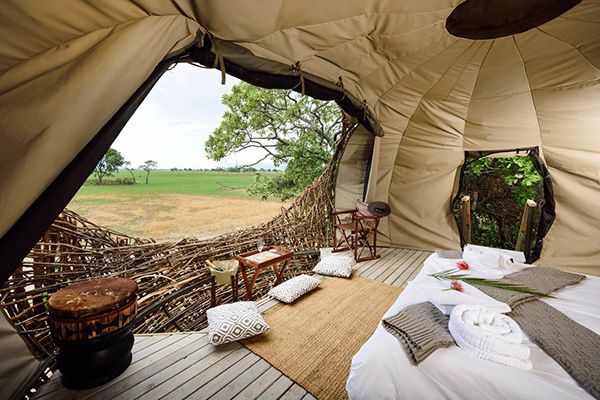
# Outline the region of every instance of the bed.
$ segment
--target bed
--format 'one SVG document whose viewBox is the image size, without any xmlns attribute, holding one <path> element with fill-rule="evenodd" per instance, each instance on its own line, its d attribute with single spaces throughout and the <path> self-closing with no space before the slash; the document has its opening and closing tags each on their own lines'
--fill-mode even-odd
<svg viewBox="0 0 600 400">
<path fill-rule="evenodd" d="M 381 324 L 353 358 L 349 377 L 346 386 L 350 399 L 496 399 L 593 399 L 591 395 L 587 392 L 559 365 L 525 335 L 524 343 L 530 348 L 533 369 L 526 371 L 506 366 L 474 357 L 457 347 L 439 349 L 417 366 L 411 364 L 398 339 L 386 331 Z M 557 297 L 542 300 L 598 334 L 600 330 L 600 277 L 588 276 L 582 283 L 569 286 L 552 294 Z M 383 318 L 391 317 L 409 305 L 427 301 L 422 292 L 409 284 Z M 425 267 L 418 275 L 429 273 Z M 595 352 L 600 356 L 600 349 L 588 349 Z"/>
</svg>

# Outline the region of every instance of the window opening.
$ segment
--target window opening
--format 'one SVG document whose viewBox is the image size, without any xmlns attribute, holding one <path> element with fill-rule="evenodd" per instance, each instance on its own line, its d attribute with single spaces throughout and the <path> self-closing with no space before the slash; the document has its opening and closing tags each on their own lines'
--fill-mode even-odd
<svg viewBox="0 0 600 400">
<path fill-rule="evenodd" d="M 453 201 L 452 210 L 459 226 L 462 246 L 467 243 L 514 250 L 519 240 L 529 263 L 538 259 L 541 252 L 543 238 L 548 231 L 554 218 L 554 203 L 552 187 L 547 169 L 541 159 L 537 148 L 523 150 L 467 152 L 461 172 L 459 192 Z M 527 200 L 533 200 L 537 205 L 533 210 L 533 218 L 530 248 L 523 248 L 523 231 L 519 237 L 523 214 Z M 465 196 L 469 196 L 470 200 L 469 210 L 471 215 L 471 238 L 462 221 L 464 213 L 463 207 Z M 514 157 L 502 157 L 501 153 L 513 153 Z"/>
</svg>

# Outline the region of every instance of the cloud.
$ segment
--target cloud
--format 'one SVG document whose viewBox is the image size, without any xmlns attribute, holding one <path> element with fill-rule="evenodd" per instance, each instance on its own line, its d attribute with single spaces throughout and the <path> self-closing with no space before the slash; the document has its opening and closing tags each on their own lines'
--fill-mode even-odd
<svg viewBox="0 0 600 400">
<path fill-rule="evenodd" d="M 124 158 L 135 167 L 150 159 L 156 161 L 159 169 L 180 168 L 211 168 L 250 164 L 259 160 L 265 154 L 260 150 L 247 150 L 231 156 L 225 160 L 218 162 L 206 159 L 204 148 L 204 143 L 221 122 L 221 118 L 226 108 L 221 102 L 222 95 L 232 92 L 231 87 L 240 81 L 228 75 L 226 85 L 221 85 L 221 75 L 219 71 L 203 69 L 186 64 L 180 64 L 164 74 L 132 117 L 112 146 L 123 154 Z M 272 162 L 265 160 L 257 168 L 273 168 Z"/>
</svg>

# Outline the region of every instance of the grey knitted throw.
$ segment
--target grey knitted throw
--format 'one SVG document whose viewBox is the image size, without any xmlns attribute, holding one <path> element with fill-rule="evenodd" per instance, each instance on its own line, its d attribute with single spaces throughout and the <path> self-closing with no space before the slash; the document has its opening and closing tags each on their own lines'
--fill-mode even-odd
<svg viewBox="0 0 600 400">
<path fill-rule="evenodd" d="M 554 308 L 541 301 L 535 296 L 484 285 L 475 285 L 482 291 L 492 297 L 511 306 L 513 312 L 506 314 L 514 319 L 533 341 L 558 363 L 582 386 L 596 398 L 600 398 L 600 336 L 584 327 Z M 384 328 L 399 339 L 412 363 L 417 365 L 437 349 L 452 346 L 454 342 L 448 330 L 448 318 L 431 303 L 420 303 L 405 308 L 398 314 L 383 321 Z M 548 294 L 563 287 L 581 282 L 586 276 L 546 267 L 534 267 L 506 276 L 504 280 L 515 283 L 519 283 Z"/>
<path fill-rule="evenodd" d="M 416 366 L 437 349 L 454 346 L 455 342 L 448 328 L 448 317 L 442 313 L 430 301 L 409 306 L 401 311 L 396 315 L 383 320 L 382 323 L 385 329 L 400 340 L 411 362 Z"/>
</svg>

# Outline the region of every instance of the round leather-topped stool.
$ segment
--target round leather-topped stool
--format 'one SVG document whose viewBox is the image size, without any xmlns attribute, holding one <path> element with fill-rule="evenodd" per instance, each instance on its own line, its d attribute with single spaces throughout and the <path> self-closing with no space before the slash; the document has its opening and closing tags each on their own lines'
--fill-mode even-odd
<svg viewBox="0 0 600 400">
<path fill-rule="evenodd" d="M 133 324 L 137 310 L 137 284 L 133 280 L 125 278 L 99 278 L 73 284 L 53 294 L 49 300 L 49 315 L 48 320 L 53 339 L 59 348 L 59 354 L 57 358 L 57 365 L 62 374 L 63 386 L 73 389 L 85 389 L 97 386 L 112 380 L 126 370 L 131 362 L 131 351 L 134 341 Z"/>
</svg>

